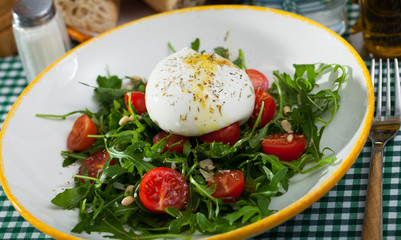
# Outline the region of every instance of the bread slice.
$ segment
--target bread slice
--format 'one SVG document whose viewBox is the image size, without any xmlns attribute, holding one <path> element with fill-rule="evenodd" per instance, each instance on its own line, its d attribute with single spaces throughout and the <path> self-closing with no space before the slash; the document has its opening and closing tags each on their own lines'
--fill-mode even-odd
<svg viewBox="0 0 401 240">
<path fill-rule="evenodd" d="M 88 32 L 95 33 L 100 33 L 110 29 L 116 26 L 119 14 L 119 8 L 120 0 L 54 0 L 55 5 L 57 9 L 61 12 L 63 19 L 66 25 L 75 28 Z"/>
<path fill-rule="evenodd" d="M 147 4 L 155 10 L 160 12 L 189 7 L 192 7 L 202 5 L 207 1 L 205 0 L 144 0 Z"/>
<path fill-rule="evenodd" d="M 0 16 L 0 31 L 6 28 L 11 27 L 12 23 L 12 14 L 11 9 L 7 12 L 1 13 Z"/>
<path fill-rule="evenodd" d="M 15 0 L 0 0 L 0 57 L 4 57 L 12 55 L 16 53 L 17 49 L 13 33 L 12 24 L 12 8 L 15 2 Z"/>
<path fill-rule="evenodd" d="M 4 57 L 12 55 L 16 53 L 17 53 L 17 49 L 16 44 L 13 33 L 12 27 L 10 25 L 10 27 L 0 30 L 0 57 Z"/>
<path fill-rule="evenodd" d="M 0 16 L 12 11 L 12 8 L 14 4 L 17 1 L 15 0 L 0 0 Z"/>
</svg>

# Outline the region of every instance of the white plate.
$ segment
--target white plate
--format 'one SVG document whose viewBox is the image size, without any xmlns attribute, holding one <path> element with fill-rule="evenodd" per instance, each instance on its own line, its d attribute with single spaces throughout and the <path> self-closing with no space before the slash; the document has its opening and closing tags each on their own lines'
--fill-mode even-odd
<svg viewBox="0 0 401 240">
<path fill-rule="evenodd" d="M 374 105 L 373 89 L 369 74 L 363 61 L 352 47 L 342 38 L 321 25 L 296 15 L 279 11 L 256 7 L 221 6 L 194 8 L 159 14 L 132 22 L 107 32 L 72 50 L 48 68 L 24 90 L 11 110 L 2 128 L 1 141 L 0 179 L 5 192 L 20 214 L 40 230 L 56 238 L 102 238 L 98 233 L 77 235 L 69 232 L 78 221 L 77 212 L 63 210 L 52 205 L 50 201 L 58 192 L 67 187 L 71 187 L 72 175 L 76 173 L 77 166 L 63 169 L 60 151 L 66 148 L 65 141 L 75 118 L 64 120 L 47 120 L 35 117 L 37 113 L 62 114 L 87 107 L 93 111 L 97 107 L 93 99 L 93 90 L 77 82 L 84 82 L 94 86 L 97 75 L 105 75 L 108 67 L 111 73 L 122 77 L 136 75 L 147 77 L 156 63 L 170 53 L 166 43 L 170 42 L 177 50 L 187 45 L 199 36 L 202 49 L 210 50 L 217 46 L 224 46 L 232 50 L 235 56 L 239 48 L 243 49 L 248 68 L 255 68 L 265 73 L 272 80 L 272 70 L 292 73 L 292 63 L 339 63 L 352 69 L 350 78 L 342 91 L 342 98 L 340 111 L 324 136 L 322 146 L 330 146 L 335 152 L 340 162 L 327 168 L 302 176 L 297 176 L 292 182 L 289 190 L 284 196 L 272 199 L 271 207 L 281 211 L 258 222 L 225 234 L 214 236 L 219 239 L 235 238 L 245 238 L 269 229 L 279 224 L 305 209 L 331 189 L 341 178 L 355 161 L 367 138 L 371 123 Z"/>
</svg>

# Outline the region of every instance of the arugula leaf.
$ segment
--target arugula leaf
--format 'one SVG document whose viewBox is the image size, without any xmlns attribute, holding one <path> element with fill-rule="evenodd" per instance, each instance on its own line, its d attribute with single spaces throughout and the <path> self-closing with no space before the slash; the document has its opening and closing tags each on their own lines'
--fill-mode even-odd
<svg viewBox="0 0 401 240">
<path fill-rule="evenodd" d="M 124 151 L 118 151 L 115 147 L 107 148 L 111 158 L 115 158 L 120 159 L 121 164 L 130 172 L 133 172 L 135 167 L 141 176 L 146 172 L 150 171 L 151 169 L 155 167 L 150 163 L 143 160 L 143 158 L 139 157 L 135 154 L 134 155 L 135 150 L 135 146 L 131 145 Z"/>
<path fill-rule="evenodd" d="M 216 232 L 218 226 L 207 219 L 207 217 L 203 214 L 199 212 L 196 214 L 197 222 L 198 224 L 201 229 L 206 232 L 210 232 L 211 233 Z"/>
<path fill-rule="evenodd" d="M 105 182 L 107 178 L 113 179 L 117 178 L 123 174 L 128 172 L 127 171 L 126 169 L 121 167 L 118 165 L 112 165 L 110 166 L 104 167 L 103 171 L 100 177 L 100 181 L 103 182 Z"/>
<path fill-rule="evenodd" d="M 177 233 L 181 233 L 183 228 L 189 227 L 192 230 L 189 232 L 193 233 L 195 231 L 196 215 L 189 213 L 184 214 L 180 212 L 180 213 L 175 219 L 170 222 L 169 221 L 169 226 L 168 228 L 169 232 L 177 234 Z"/>
<path fill-rule="evenodd" d="M 215 233 L 231 231 L 235 229 L 236 227 L 229 223 L 227 219 L 223 217 L 215 219 L 214 223 L 208 219 L 203 213 L 199 212 L 196 215 L 196 221 L 201 232 L 210 233 Z"/>
<path fill-rule="evenodd" d="M 225 144 L 217 142 L 213 142 L 211 143 L 199 144 L 194 150 L 194 154 L 197 155 L 207 157 L 214 159 L 218 159 L 225 158 L 230 159 L 231 155 L 237 152 L 237 148 L 234 144 L 234 146 L 230 146 L 229 144 Z"/>
<path fill-rule="evenodd" d="M 101 104 L 106 107 L 110 107 L 113 104 L 114 100 L 121 99 L 126 92 L 125 90 L 121 89 L 122 83 L 122 79 L 121 79 L 116 76 L 110 76 L 106 77 L 102 76 L 98 76 L 97 79 L 98 87 L 96 87 L 94 91 L 96 96 Z"/>
<path fill-rule="evenodd" d="M 170 42 L 168 42 L 168 46 L 170 50 L 174 53 L 176 52 L 176 51 Z"/>
<path fill-rule="evenodd" d="M 71 209 L 79 205 L 79 204 L 82 200 L 86 198 L 86 197 L 92 189 L 92 185 L 84 184 L 86 185 L 80 185 L 76 187 L 70 189 L 66 189 L 62 192 L 56 195 L 51 201 L 53 204 L 67 209 Z"/>
<path fill-rule="evenodd" d="M 255 206 L 251 206 L 247 205 L 240 208 L 236 211 L 227 215 L 223 218 L 228 220 L 230 225 L 233 225 L 233 223 L 242 218 L 241 224 L 246 222 L 252 217 L 256 215 L 257 217 L 252 221 L 260 220 L 262 216 L 261 212 L 259 208 Z"/>
<path fill-rule="evenodd" d="M 240 68 L 245 69 L 246 69 L 245 62 L 245 58 L 242 49 L 239 49 L 238 51 L 238 55 L 237 59 L 236 59 L 232 62 Z M 214 52 L 219 55 L 226 59 L 230 60 L 230 56 L 229 49 L 222 47 L 216 47 L 215 49 L 214 47 Z"/>
<path fill-rule="evenodd" d="M 74 227 L 71 231 L 75 233 L 81 233 L 85 231 L 89 233 L 90 233 L 90 229 L 89 231 L 92 222 L 92 218 L 93 214 L 85 213 L 81 213 L 79 214 L 80 220 Z"/>
<path fill-rule="evenodd" d="M 254 195 L 253 197 L 257 198 L 256 199 L 257 205 L 260 210 L 262 216 L 265 217 L 269 216 L 278 211 L 272 210 L 269 207 L 271 200 L 271 198 L 263 195 Z"/>
<path fill-rule="evenodd" d="M 122 85 L 122 79 L 116 76 L 107 76 L 109 77 L 102 76 L 98 76 L 96 81 L 98 85 L 100 88 L 117 89 L 121 89 Z"/>
<path fill-rule="evenodd" d="M 199 51 L 200 43 L 200 42 L 199 38 L 196 38 L 191 44 L 191 48 L 196 51 L 198 52 Z"/>
<path fill-rule="evenodd" d="M 119 219 L 115 217 L 113 213 L 109 211 L 106 218 L 104 218 L 95 225 L 92 225 L 91 228 L 92 231 L 103 232 L 107 232 L 112 234 L 110 235 L 106 235 L 106 237 L 117 239 L 127 239 L 138 240 L 145 239 L 143 240 L 156 239 L 170 238 L 191 239 L 187 236 L 167 233 L 165 234 L 154 234 L 144 235 L 136 234 L 132 229 L 127 231 L 123 226 L 119 220 Z"/>
<path fill-rule="evenodd" d="M 229 59 L 230 55 L 229 57 L 229 50 L 227 48 L 221 47 L 216 47 L 215 49 L 214 47 L 214 52 L 219 55 L 223 57 L 224 58 Z"/>
<path fill-rule="evenodd" d="M 239 49 L 239 51 L 237 59 L 232 62 L 240 68 L 245 69 L 246 69 L 244 55 L 242 49 Z"/>
</svg>

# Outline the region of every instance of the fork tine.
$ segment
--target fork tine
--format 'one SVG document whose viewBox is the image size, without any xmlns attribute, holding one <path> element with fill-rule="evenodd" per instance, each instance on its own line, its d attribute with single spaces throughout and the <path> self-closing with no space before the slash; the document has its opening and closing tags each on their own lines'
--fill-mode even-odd
<svg viewBox="0 0 401 240">
<path fill-rule="evenodd" d="M 395 109 L 394 111 L 395 117 L 400 117 L 401 115 L 401 100 L 400 83 L 400 79 L 399 70 L 398 59 L 396 58 L 394 59 L 395 79 Z"/>
<path fill-rule="evenodd" d="M 381 107 L 382 99 L 382 59 L 379 59 L 379 71 L 378 76 L 377 93 L 376 111 L 376 115 L 375 118 L 381 118 L 381 114 L 382 106 Z M 373 74 L 374 76 L 374 73 Z"/>
<path fill-rule="evenodd" d="M 371 62 L 371 70 L 370 72 L 373 86 L 375 83 L 375 59 L 372 59 Z"/>
<path fill-rule="evenodd" d="M 390 60 L 391 59 L 387 58 L 387 62 L 386 67 L 387 67 L 386 78 L 386 113 L 385 117 L 388 118 L 390 118 L 391 114 L 391 81 L 390 64 Z"/>
</svg>

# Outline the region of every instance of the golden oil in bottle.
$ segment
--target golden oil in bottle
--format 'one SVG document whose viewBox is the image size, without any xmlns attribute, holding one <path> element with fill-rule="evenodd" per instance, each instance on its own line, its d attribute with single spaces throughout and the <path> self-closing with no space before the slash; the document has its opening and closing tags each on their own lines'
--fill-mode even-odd
<svg viewBox="0 0 401 240">
<path fill-rule="evenodd" d="M 361 14 L 365 48 L 372 53 L 378 56 L 385 57 L 401 57 L 401 0 L 360 0 Z"/>
</svg>

